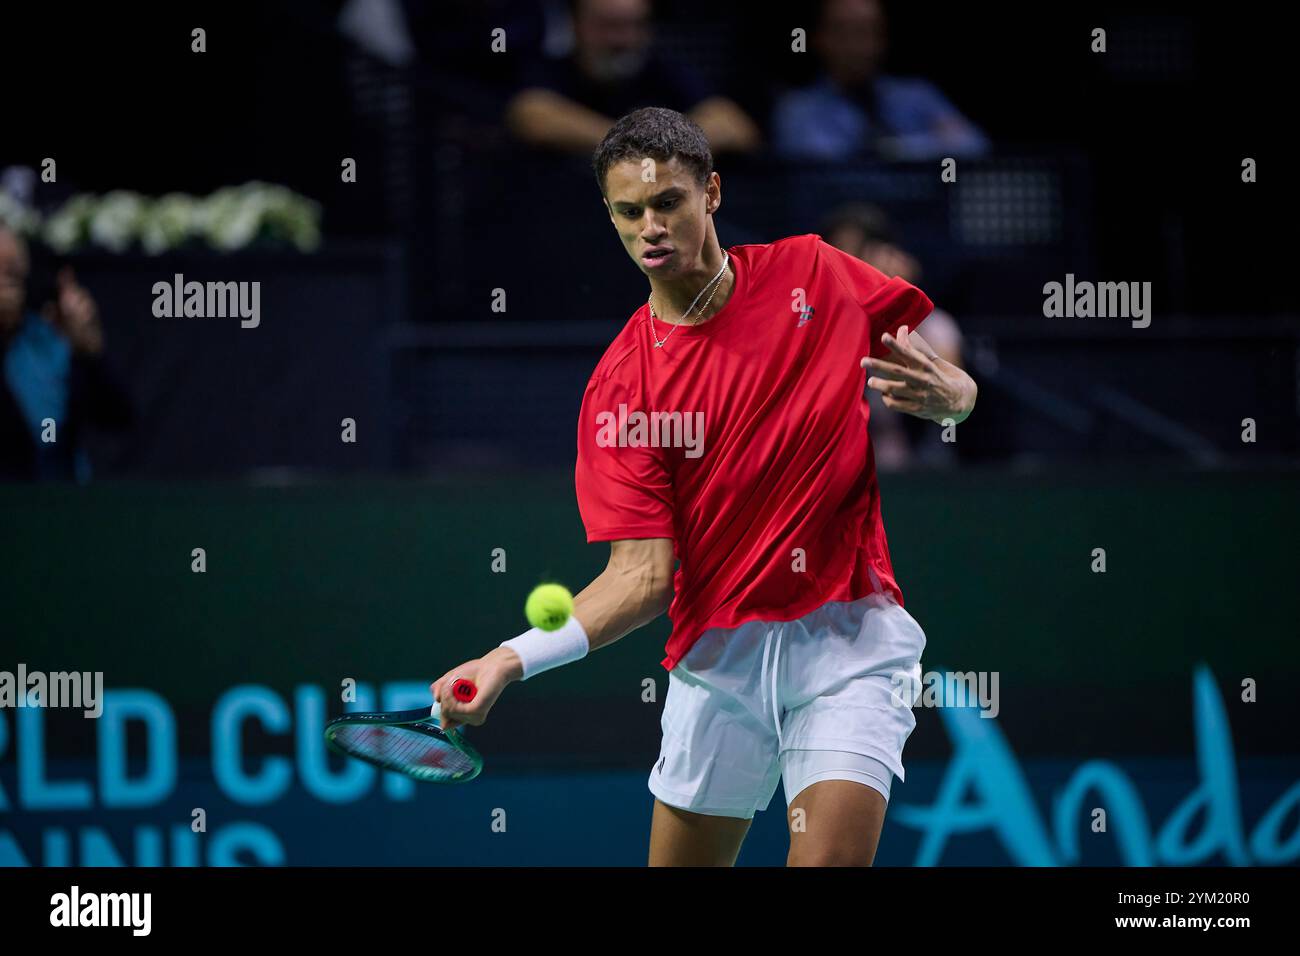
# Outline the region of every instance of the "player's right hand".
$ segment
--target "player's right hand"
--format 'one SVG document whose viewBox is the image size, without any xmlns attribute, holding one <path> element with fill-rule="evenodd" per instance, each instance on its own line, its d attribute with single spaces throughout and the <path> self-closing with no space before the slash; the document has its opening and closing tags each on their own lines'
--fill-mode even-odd
<svg viewBox="0 0 1300 956">
<path fill-rule="evenodd" d="M 485 722 L 488 712 L 508 684 L 519 677 L 521 672 L 518 656 L 511 649 L 498 647 L 481 658 L 466 662 L 450 670 L 431 684 L 431 691 L 440 708 L 440 725 L 445 730 L 451 730 L 461 725 L 479 726 Z M 465 702 L 456 699 L 452 693 L 452 686 L 457 678 L 464 678 L 473 682 L 478 689 L 473 701 Z"/>
</svg>

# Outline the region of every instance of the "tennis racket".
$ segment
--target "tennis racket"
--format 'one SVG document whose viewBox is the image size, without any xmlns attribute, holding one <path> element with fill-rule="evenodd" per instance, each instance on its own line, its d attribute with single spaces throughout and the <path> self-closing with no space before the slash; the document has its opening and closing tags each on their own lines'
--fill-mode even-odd
<svg viewBox="0 0 1300 956">
<path fill-rule="evenodd" d="M 375 713 L 350 713 L 330 720 L 323 731 L 327 745 L 336 752 L 362 760 L 384 769 L 400 772 L 418 781 L 440 783 L 464 783 L 476 777 L 483 767 L 483 759 L 464 739 L 459 729 L 444 731 L 440 726 L 439 703 L 435 700 L 431 709 Z M 452 685 L 452 695 L 460 702 L 472 701 L 477 693 L 477 686 L 469 679 L 457 678 Z"/>
</svg>

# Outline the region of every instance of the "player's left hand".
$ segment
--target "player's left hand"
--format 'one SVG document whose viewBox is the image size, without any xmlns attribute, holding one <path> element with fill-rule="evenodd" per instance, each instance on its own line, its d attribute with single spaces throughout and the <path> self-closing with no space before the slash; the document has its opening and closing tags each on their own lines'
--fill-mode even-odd
<svg viewBox="0 0 1300 956">
<path fill-rule="evenodd" d="M 943 359 L 917 334 L 904 325 L 899 328 L 897 337 L 885 332 L 881 341 L 894 352 L 889 361 L 868 356 L 861 359 L 860 365 L 871 373 L 866 385 L 879 391 L 886 407 L 924 419 L 940 422 L 950 419 L 956 424 L 966 419 L 973 408 L 977 392 L 973 379 L 961 369 Z"/>
</svg>

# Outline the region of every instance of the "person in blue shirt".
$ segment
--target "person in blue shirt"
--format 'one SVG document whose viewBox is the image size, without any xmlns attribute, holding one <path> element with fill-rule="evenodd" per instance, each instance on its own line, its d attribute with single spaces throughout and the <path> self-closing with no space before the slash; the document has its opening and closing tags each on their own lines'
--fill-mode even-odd
<svg viewBox="0 0 1300 956">
<path fill-rule="evenodd" d="M 923 79 L 892 76 L 880 72 L 887 45 L 884 13 L 878 0 L 826 0 L 818 6 L 809 35 L 810 48 L 822 66 L 818 80 L 807 87 L 792 90 L 777 98 L 770 123 L 773 152 L 785 158 L 834 161 L 870 157 L 891 160 L 915 160 L 978 155 L 989 150 L 989 140 L 955 108 L 935 85 Z"/>
<path fill-rule="evenodd" d="M 104 361 L 104 337 L 95 301 L 67 266 L 58 272 L 53 299 L 36 312 L 25 307 L 30 260 L 26 244 L 17 234 L 0 223 L 0 480 L 87 480 L 90 466 L 81 443 L 87 426 L 123 427 L 130 421 L 131 407 L 125 389 L 114 379 Z"/>
</svg>

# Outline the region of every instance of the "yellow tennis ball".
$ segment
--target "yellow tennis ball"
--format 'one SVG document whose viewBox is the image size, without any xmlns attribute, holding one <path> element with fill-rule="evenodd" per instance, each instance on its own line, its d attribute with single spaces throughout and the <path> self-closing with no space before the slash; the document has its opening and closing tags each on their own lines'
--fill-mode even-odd
<svg viewBox="0 0 1300 956">
<path fill-rule="evenodd" d="M 526 617 L 530 624 L 545 631 L 555 631 L 566 623 L 573 610 L 573 599 L 571 593 L 560 584 L 543 584 L 535 588 L 528 596 L 525 606 Z"/>
</svg>

